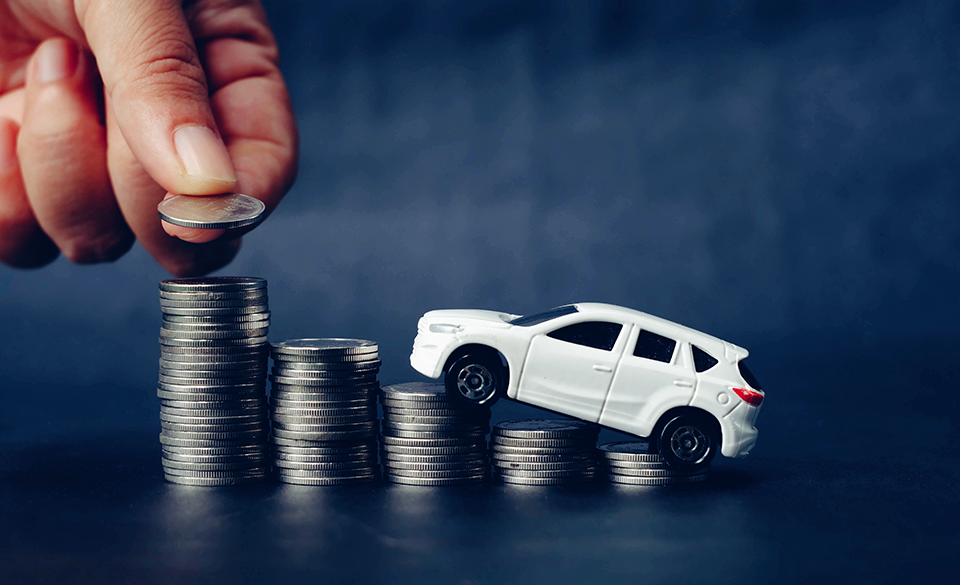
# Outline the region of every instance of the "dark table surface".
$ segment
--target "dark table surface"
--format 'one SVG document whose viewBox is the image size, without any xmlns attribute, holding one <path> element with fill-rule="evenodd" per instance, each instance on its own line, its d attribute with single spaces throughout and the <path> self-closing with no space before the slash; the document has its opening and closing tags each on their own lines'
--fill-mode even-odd
<svg viewBox="0 0 960 585">
<path fill-rule="evenodd" d="M 160 472 L 156 424 L 135 428 L 99 423 L 96 431 L 56 432 L 57 420 L 42 438 L 9 426 L 0 435 L 0 572 L 3 582 L 267 582 L 308 577 L 325 582 L 564 582 L 629 580 L 655 583 L 702 582 L 912 582 L 952 574 L 958 568 L 956 520 L 960 515 L 955 423 L 956 398 L 935 408 L 906 389 L 917 368 L 900 368 L 881 376 L 884 361 L 871 354 L 832 354 L 845 362 L 798 363 L 769 373 L 758 447 L 744 460 L 717 459 L 708 483 L 674 488 L 628 488 L 605 484 L 549 488 L 526 488 L 489 483 L 462 487 L 420 488 L 381 483 L 351 487 L 317 488 L 270 483 L 232 488 L 195 488 L 166 484 Z M 494 406 L 494 420 L 540 416 L 543 412 L 512 401 Z M 904 357 L 909 364 L 938 355 L 927 345 Z M 103 417 L 120 420 L 124 401 L 115 401 L 121 408 L 100 410 Z M 23 388 L 43 403 L 40 388 Z M 600 440 L 621 438 L 606 429 Z M 945 384 L 955 368 L 933 383 Z M 63 411 L 64 420 L 78 413 Z"/>
</svg>

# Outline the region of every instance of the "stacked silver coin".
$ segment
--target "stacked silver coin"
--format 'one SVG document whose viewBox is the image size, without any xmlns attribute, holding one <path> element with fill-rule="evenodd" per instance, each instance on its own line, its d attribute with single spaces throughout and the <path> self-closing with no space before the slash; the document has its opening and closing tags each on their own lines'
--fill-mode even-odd
<svg viewBox="0 0 960 585">
<path fill-rule="evenodd" d="M 270 417 L 272 422 L 271 442 L 274 473 L 281 482 L 303 485 L 338 485 L 371 482 L 378 477 L 377 448 L 377 407 L 376 398 L 379 387 L 377 376 L 380 365 L 377 343 L 371 341 L 348 339 L 296 339 L 274 344 L 272 348 L 273 367 L 269 378 L 272 384 Z"/>
<path fill-rule="evenodd" d="M 269 313 L 266 281 L 258 278 L 223 277 L 164 280 L 159 285 L 163 321 L 160 336 L 161 352 L 158 389 L 160 404 L 162 462 L 165 478 L 172 483 L 206 486 L 220 486 L 263 481 L 270 467 L 266 443 L 268 428 L 265 386 Z"/>
<path fill-rule="evenodd" d="M 424 486 L 454 485 L 481 482 L 489 476 L 489 464 L 486 446 L 486 436 L 489 431 L 490 409 L 460 404 L 447 394 L 442 383 L 414 382 L 387 386 L 381 389 L 380 399 L 383 412 L 380 453 L 386 479 L 394 483 Z"/>
<path fill-rule="evenodd" d="M 649 453 L 649 444 L 644 441 L 626 441 L 601 444 L 598 448 L 604 457 L 608 481 L 613 483 L 630 485 L 655 486 L 695 483 L 705 481 L 708 476 L 709 466 L 699 470 L 691 471 L 669 467 L 658 453 Z"/>
<path fill-rule="evenodd" d="M 491 450 L 494 468 L 503 483 L 523 485 L 558 485 L 589 482 L 596 478 L 600 467 L 596 444 L 599 432 L 599 425 L 576 420 L 558 419 L 531 419 L 500 422 L 494 426 L 491 436 Z"/>
</svg>

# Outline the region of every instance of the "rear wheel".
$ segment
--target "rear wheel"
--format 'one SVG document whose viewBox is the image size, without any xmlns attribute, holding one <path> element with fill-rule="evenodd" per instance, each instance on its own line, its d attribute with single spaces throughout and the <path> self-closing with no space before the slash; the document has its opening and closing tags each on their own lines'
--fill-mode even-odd
<svg viewBox="0 0 960 585">
<path fill-rule="evenodd" d="M 702 469 L 708 466 L 718 451 L 718 438 L 710 421 L 703 416 L 686 414 L 674 417 L 665 424 L 657 437 L 657 451 L 667 464 L 673 467 L 692 471 Z"/>
<path fill-rule="evenodd" d="M 463 403 L 476 406 L 480 405 L 489 406 L 496 402 L 505 391 L 506 378 L 505 370 L 497 354 L 487 353 L 470 353 L 457 358 L 448 368 L 445 379 L 445 386 L 448 393 Z"/>
</svg>

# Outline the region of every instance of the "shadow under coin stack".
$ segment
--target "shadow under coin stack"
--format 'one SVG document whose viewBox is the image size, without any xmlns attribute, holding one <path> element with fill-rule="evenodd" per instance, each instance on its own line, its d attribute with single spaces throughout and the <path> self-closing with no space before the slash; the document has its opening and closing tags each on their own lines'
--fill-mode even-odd
<svg viewBox="0 0 960 585">
<path fill-rule="evenodd" d="M 596 447 L 600 427 L 596 424 L 576 420 L 554 419 L 531 419 L 525 420 L 505 421 L 494 426 L 491 436 L 491 449 L 494 467 L 499 477 L 504 483 L 523 485 L 557 485 L 583 483 L 594 480 L 598 476 L 599 460 Z"/>
<path fill-rule="evenodd" d="M 271 404 L 273 470 L 279 481 L 292 484 L 320 486 L 365 483 L 377 479 L 378 471 L 376 444 L 378 374 L 380 363 L 377 344 L 371 341 L 348 339 L 297 339 L 272 345 L 273 368 L 270 377 L 272 383 Z"/>
<path fill-rule="evenodd" d="M 603 455 L 606 463 L 607 478 L 611 483 L 628 485 L 655 486 L 695 483 L 706 480 L 709 467 L 693 471 L 679 470 L 668 466 L 658 454 L 649 452 L 649 443 L 642 441 L 626 441 L 601 444 L 598 448 Z"/>
<path fill-rule="evenodd" d="M 388 385 L 381 389 L 380 399 L 383 410 L 381 442 L 381 460 L 384 467 L 385 478 L 394 483 L 423 486 L 455 485 L 481 482 L 489 476 L 489 464 L 486 448 L 486 436 L 489 431 L 489 408 L 462 405 L 446 394 L 443 384 L 423 382 Z"/>
<path fill-rule="evenodd" d="M 269 316 L 266 280 L 257 278 L 224 277 L 167 280 L 160 283 L 160 301 L 163 318 L 160 340 L 161 350 L 158 390 L 161 426 L 162 462 L 165 478 L 172 483 L 202 486 L 219 486 L 258 482 L 264 480 L 270 465 L 266 444 L 268 427 L 265 385 Z"/>
</svg>

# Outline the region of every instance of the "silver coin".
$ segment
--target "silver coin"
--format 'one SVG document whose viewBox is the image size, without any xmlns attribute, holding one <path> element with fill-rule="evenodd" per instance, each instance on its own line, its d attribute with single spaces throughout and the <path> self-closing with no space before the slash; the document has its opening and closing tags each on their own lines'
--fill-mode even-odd
<svg viewBox="0 0 960 585">
<path fill-rule="evenodd" d="M 495 445 L 499 446 L 535 449 L 544 448 L 587 448 L 591 449 L 595 448 L 595 439 L 591 438 L 585 439 L 529 439 L 497 436 L 491 432 L 491 446 Z"/>
<path fill-rule="evenodd" d="M 235 449 L 244 448 L 248 449 L 261 448 L 266 446 L 265 436 L 261 433 L 254 434 L 246 433 L 232 433 L 238 437 L 223 439 L 214 439 L 173 436 L 168 432 L 161 432 L 159 438 L 160 443 L 165 446 L 189 448 L 212 448 Z M 178 436 L 184 433 L 171 433 Z"/>
<path fill-rule="evenodd" d="M 188 448 L 162 445 L 162 456 L 173 460 L 201 462 L 206 461 L 217 462 L 237 462 L 251 460 L 267 460 L 271 453 L 264 447 L 234 449 L 212 448 Z"/>
<path fill-rule="evenodd" d="M 610 460 L 606 460 L 605 463 L 609 470 L 614 473 L 618 473 L 622 470 L 635 470 L 644 469 L 648 470 L 665 469 L 676 469 L 670 467 L 664 460 L 656 461 L 632 461 Z"/>
<path fill-rule="evenodd" d="M 431 439 L 442 439 L 451 438 L 470 439 L 474 440 L 482 438 L 486 435 L 486 430 L 474 431 L 442 431 L 438 432 L 422 431 L 410 431 L 400 430 L 386 427 L 382 429 L 382 436 L 389 437 Z"/>
<path fill-rule="evenodd" d="M 432 427 L 457 426 L 467 425 L 480 426 L 486 426 L 489 417 L 441 416 L 416 416 L 400 415 L 384 412 L 384 420 L 395 425 L 424 425 Z"/>
<path fill-rule="evenodd" d="M 357 371 L 333 370 L 295 370 L 272 367 L 271 374 L 276 377 L 304 379 L 310 380 L 337 381 L 341 384 L 353 384 L 360 381 L 372 381 L 376 379 L 377 370 Z"/>
<path fill-rule="evenodd" d="M 170 361 L 195 361 L 199 362 L 208 361 L 212 362 L 238 360 L 265 360 L 265 353 L 262 346 L 235 346 L 193 347 L 161 346 L 161 357 Z"/>
<path fill-rule="evenodd" d="M 232 381 L 228 383 L 238 382 L 243 383 L 251 383 L 265 380 L 266 373 L 262 368 L 212 370 L 188 369 L 161 367 L 158 372 L 160 376 L 179 379 L 210 379 L 214 380 L 218 379 Z"/>
<path fill-rule="evenodd" d="M 488 465 L 488 460 L 484 452 L 482 452 L 435 456 L 409 455 L 399 454 L 388 451 L 380 451 L 381 461 L 399 464 L 421 465 L 454 464 Z"/>
<path fill-rule="evenodd" d="M 376 420 L 347 423 L 325 424 L 305 424 L 285 423 L 272 420 L 272 428 L 275 430 L 282 430 L 290 432 L 313 433 L 367 432 L 371 433 L 375 433 Z"/>
<path fill-rule="evenodd" d="M 324 416 L 320 413 L 332 413 L 336 411 L 353 412 L 357 409 L 376 411 L 376 402 L 368 398 L 363 398 L 336 400 L 313 401 L 301 400 L 285 400 L 273 396 L 270 400 L 271 405 L 277 413 L 296 414 L 301 410 L 305 416 L 314 413 Z"/>
<path fill-rule="evenodd" d="M 268 306 L 264 305 L 249 305 L 251 306 L 220 308 L 177 308 L 169 307 L 163 308 L 163 314 L 165 318 L 168 316 L 231 316 L 248 315 L 262 313 L 268 311 Z"/>
<path fill-rule="evenodd" d="M 594 466 L 572 469 L 550 470 L 531 470 L 507 468 L 496 466 L 497 473 L 502 476 L 517 477 L 534 477 L 538 478 L 577 477 L 587 475 L 597 475 L 599 466 Z"/>
<path fill-rule="evenodd" d="M 215 478 L 241 477 L 254 477 L 266 475 L 267 471 L 266 467 L 261 467 L 244 470 L 216 471 L 201 471 L 167 467 L 165 465 L 164 470 L 165 474 L 183 477 L 204 478 L 212 479 Z"/>
<path fill-rule="evenodd" d="M 479 473 L 474 475 L 461 477 L 449 478 L 437 478 L 409 477 L 390 474 L 385 474 L 384 479 L 392 483 L 407 485 L 426 487 L 431 486 L 439 486 L 462 485 L 483 482 L 489 477 L 487 473 Z"/>
<path fill-rule="evenodd" d="M 264 398 L 263 389 L 256 389 L 246 392 L 233 392 L 229 394 L 217 393 L 191 392 L 167 391 L 158 388 L 157 395 L 162 401 L 181 402 L 191 402 L 198 403 L 205 402 L 214 403 L 219 402 L 228 403 L 232 403 L 238 400 Z"/>
<path fill-rule="evenodd" d="M 184 461 L 162 457 L 162 465 L 165 470 L 213 471 L 236 471 L 257 469 L 258 470 L 265 469 L 269 462 L 267 459 L 249 461 L 229 462 L 206 462 Z"/>
<path fill-rule="evenodd" d="M 492 433 L 497 436 L 532 439 L 565 438 L 579 438 L 587 436 L 596 436 L 599 432 L 599 425 L 583 421 L 564 419 L 525 419 L 500 422 L 495 425 Z"/>
<path fill-rule="evenodd" d="M 610 475 L 633 476 L 638 477 L 678 477 L 702 474 L 706 472 L 704 469 L 699 469 L 692 472 L 665 467 L 663 468 L 631 468 L 619 467 L 617 468 L 607 468 L 607 473 Z"/>
<path fill-rule="evenodd" d="M 614 461 L 637 462 L 661 462 L 662 459 L 659 454 L 649 452 L 650 446 L 648 442 L 644 441 L 622 441 L 598 445 L 598 449 L 602 452 L 604 457 L 608 460 Z"/>
<path fill-rule="evenodd" d="M 479 460 L 469 461 L 455 461 L 433 462 L 425 463 L 400 461 L 392 459 L 383 460 L 384 470 L 391 473 L 396 473 L 400 475 L 415 475 L 411 472 L 459 472 L 455 475 L 472 474 L 477 472 L 486 471 L 489 465 L 486 461 Z"/>
<path fill-rule="evenodd" d="M 502 483 L 515 485 L 532 486 L 554 486 L 587 483 L 596 481 L 597 475 L 590 475 L 567 477 L 522 477 L 499 475 L 498 473 L 497 477 Z"/>
<path fill-rule="evenodd" d="M 268 332 L 268 328 L 241 330 L 193 330 L 179 329 L 175 330 L 164 328 L 160 328 L 160 335 L 165 338 L 172 339 L 192 339 L 216 341 L 231 339 L 253 338 L 266 336 Z"/>
<path fill-rule="evenodd" d="M 190 278 L 170 279 L 159 282 L 159 290 L 169 292 L 230 292 L 247 291 L 263 289 L 267 288 L 267 280 L 256 277 L 192 277 Z"/>
<path fill-rule="evenodd" d="M 269 322 L 271 315 L 269 309 L 259 313 L 251 313 L 236 315 L 206 315 L 202 314 L 192 315 L 178 315 L 164 314 L 161 321 L 166 324 L 201 325 L 223 325 L 249 323 L 264 321 Z"/>
<path fill-rule="evenodd" d="M 384 398 L 394 400 L 407 402 L 420 401 L 443 401 L 453 403 L 452 399 L 447 394 L 444 385 L 436 382 L 410 382 L 408 383 L 395 384 L 384 386 L 381 390 L 381 394 Z"/>
<path fill-rule="evenodd" d="M 262 434 L 266 433 L 269 428 L 266 421 L 254 423 L 208 424 L 186 424 L 170 422 L 161 420 L 160 425 L 162 430 L 168 433 L 177 433 L 178 436 L 189 433 L 198 435 L 212 435 L 194 438 L 216 438 L 211 436 L 215 434 L 240 433 L 253 433 L 258 432 Z"/>
<path fill-rule="evenodd" d="M 476 419 L 489 420 L 490 416 L 489 411 L 472 409 L 432 408 L 410 407 L 399 407 L 386 405 L 381 403 L 383 407 L 383 411 L 385 415 L 396 416 L 415 416 L 438 417 L 455 417 L 469 419 Z"/>
<path fill-rule="evenodd" d="M 265 364 L 263 360 L 255 359 L 233 360 L 224 360 L 200 362 L 192 361 L 175 361 L 164 358 L 160 358 L 159 363 L 160 368 L 199 371 L 262 371 L 266 372 Z"/>
<path fill-rule="evenodd" d="M 164 429 L 161 438 L 161 443 L 171 440 L 202 441 L 231 441 L 241 444 L 253 445 L 266 443 L 267 433 L 265 429 L 248 430 L 240 431 L 180 431 L 169 429 Z M 205 446 L 203 445 L 185 445 L 184 446 Z M 211 446 L 225 446 L 223 445 L 208 445 Z"/>
<path fill-rule="evenodd" d="M 598 458 L 590 454 L 579 453 L 538 455 L 524 454 L 516 454 L 502 453 L 493 451 L 490 456 L 494 461 L 506 464 L 514 462 L 517 463 L 528 463 L 545 464 L 575 461 L 590 461 L 596 463 Z"/>
<path fill-rule="evenodd" d="M 326 470 L 296 469 L 282 467 L 280 468 L 275 468 L 274 472 L 285 477 L 302 477 L 306 478 L 313 477 L 327 477 L 332 478 L 336 477 L 345 478 L 362 477 L 377 474 L 378 470 L 368 467 L 364 467 L 353 469 L 334 469 Z"/>
<path fill-rule="evenodd" d="M 311 442 L 343 441 L 352 440 L 365 440 L 374 435 L 375 431 L 363 429 L 348 431 L 309 431 L 288 430 L 276 427 L 272 429 L 272 433 L 275 438 L 274 441 L 278 439 L 290 439 Z"/>
<path fill-rule="evenodd" d="M 159 341 L 162 346 L 198 348 L 227 347 L 250 347 L 261 346 L 265 344 L 267 339 L 264 335 L 259 337 L 248 337 L 236 339 L 229 339 L 207 340 L 164 337 L 160 337 Z"/>
<path fill-rule="evenodd" d="M 541 472 L 552 471 L 581 471 L 586 469 L 595 470 L 599 468 L 598 463 L 594 460 L 583 460 L 575 461 L 535 463 L 497 460 L 493 460 L 493 465 L 499 470 Z"/>
<path fill-rule="evenodd" d="M 165 480 L 171 483 L 189 486 L 216 487 L 220 487 L 249 484 L 260 483 L 266 480 L 267 474 L 247 477 L 207 478 L 195 478 L 164 474 Z"/>
<path fill-rule="evenodd" d="M 197 229 L 233 229 L 252 226 L 259 223 L 265 218 L 266 206 L 262 201 L 249 196 L 237 193 L 201 196 L 178 195 L 164 200 L 158 205 L 158 214 L 161 219 L 174 225 Z"/>
<path fill-rule="evenodd" d="M 487 430 L 487 425 L 480 423 L 435 423 L 437 424 L 396 422 L 391 419 L 385 418 L 381 421 L 383 430 L 389 429 L 399 431 L 404 431 L 417 432 L 421 431 L 428 432 L 474 432 L 486 434 Z"/>
<path fill-rule="evenodd" d="M 660 486 L 684 484 L 697 483 L 708 480 L 708 474 L 703 473 L 694 475 L 667 477 L 646 477 L 619 475 L 607 475 L 606 478 L 610 483 L 626 485 L 643 486 Z"/>
<path fill-rule="evenodd" d="M 168 417 L 172 416 L 204 419 L 227 418 L 241 416 L 258 416 L 266 419 L 268 415 L 268 409 L 264 406 L 233 409 L 194 409 L 177 407 L 173 407 L 161 405 L 160 415 Z"/>
<path fill-rule="evenodd" d="M 275 461 L 280 460 L 293 462 L 308 463 L 363 463 L 374 466 L 377 464 L 377 457 L 375 452 L 349 453 L 339 453 L 323 455 L 304 455 L 276 450 L 272 450 L 272 457 Z"/>
<path fill-rule="evenodd" d="M 285 387 L 289 386 L 301 388 L 341 388 L 345 390 L 355 389 L 360 386 L 365 386 L 376 382 L 376 375 L 348 378 L 313 378 L 277 376 L 271 373 L 268 378 L 273 384 Z"/>
<path fill-rule="evenodd" d="M 180 309 L 221 309 L 237 307 L 248 307 L 252 306 L 265 308 L 269 306 L 269 298 L 266 294 L 255 298 L 242 298 L 210 300 L 200 299 L 178 299 L 160 298 L 160 305 L 162 313 L 171 308 Z"/>
<path fill-rule="evenodd" d="M 219 414 L 223 411 L 190 411 L 204 413 L 199 415 L 192 415 L 174 412 L 167 410 L 161 410 L 160 415 L 160 421 L 167 422 L 185 424 L 200 424 L 204 425 L 225 424 L 241 424 L 256 421 L 265 421 L 267 418 L 267 411 L 242 411 L 239 413 L 227 411 L 227 414 Z"/>
<path fill-rule="evenodd" d="M 490 449 L 492 455 L 497 456 L 508 455 L 520 457 L 535 456 L 553 456 L 570 457 L 575 456 L 592 457 L 596 457 L 595 453 L 580 447 L 568 448 L 528 448 L 504 446 L 491 444 Z"/>
<path fill-rule="evenodd" d="M 249 398 L 229 399 L 207 401 L 187 400 L 165 399 L 160 400 L 161 408 L 199 410 L 237 410 L 250 409 L 259 410 L 268 406 L 266 398 L 262 396 L 257 396 Z"/>
<path fill-rule="evenodd" d="M 279 384 L 274 382 L 271 386 L 272 390 L 271 394 L 274 398 L 293 401 L 310 401 L 325 402 L 341 400 L 372 399 L 376 397 L 377 385 L 355 386 L 306 387 L 293 385 Z"/>
<path fill-rule="evenodd" d="M 323 420 L 332 418 L 348 417 L 355 420 L 369 420 L 376 419 L 377 415 L 376 408 L 371 406 L 353 407 L 344 407 L 320 409 L 294 409 L 276 406 L 274 405 L 271 411 L 273 415 L 280 417 L 294 417 L 310 419 L 319 419 Z M 298 422 L 292 419 L 288 422 Z"/>
<path fill-rule="evenodd" d="M 160 299 L 175 300 L 211 300 L 258 299 L 267 296 L 267 288 L 238 291 L 226 291 L 222 292 L 214 291 L 205 291 L 175 292 L 163 290 L 159 292 Z"/>
<path fill-rule="evenodd" d="M 483 436 L 466 437 L 442 437 L 436 438 L 383 436 L 380 438 L 383 445 L 400 446 L 412 448 L 458 447 L 468 447 L 485 446 L 485 441 Z"/>
<path fill-rule="evenodd" d="M 258 381 L 255 383 L 249 383 L 243 384 L 233 383 L 224 385 L 210 384 L 191 384 L 187 385 L 158 382 L 158 389 L 169 392 L 184 393 L 193 393 L 220 394 L 223 400 L 229 396 L 251 393 L 256 391 L 262 394 L 265 390 L 265 383 Z"/>
<path fill-rule="evenodd" d="M 393 445 L 384 445 L 381 453 L 395 458 L 414 457 L 438 458 L 455 457 L 477 457 L 481 456 L 486 457 L 487 453 L 486 448 L 481 446 L 461 447 L 405 447 Z"/>
<path fill-rule="evenodd" d="M 300 477 L 296 477 L 280 474 L 276 474 L 277 480 L 283 483 L 295 485 L 314 486 L 336 486 L 369 483 L 376 481 L 379 477 L 375 474 L 349 478 L 329 477 L 320 478 Z"/>
<path fill-rule="evenodd" d="M 439 478 L 472 477 L 480 474 L 484 474 L 488 473 L 487 466 L 480 466 L 470 468 L 451 470 L 423 470 L 403 469 L 391 467 L 388 472 L 392 477 L 408 477 L 431 478 L 435 479 Z"/>
<path fill-rule="evenodd" d="M 379 368 L 382 364 L 381 359 L 371 359 L 362 361 L 342 362 L 305 362 L 297 360 L 281 359 L 288 356 L 273 356 L 272 359 L 275 366 L 279 368 L 325 371 L 358 371 L 369 370 Z"/>
<path fill-rule="evenodd" d="M 213 332 L 227 331 L 234 332 L 247 332 L 268 329 L 271 323 L 270 318 L 263 318 L 253 320 L 238 322 L 216 322 L 186 323 L 166 320 L 162 320 L 161 325 L 164 329 L 175 331 L 204 332 L 206 331 Z"/>
<path fill-rule="evenodd" d="M 312 417 L 304 416 L 285 415 L 273 413 L 270 417 L 271 421 L 285 425 L 316 425 L 321 426 L 349 424 L 376 420 L 376 414 L 367 412 L 358 414 L 335 416 L 316 416 Z"/>
<path fill-rule="evenodd" d="M 367 437 L 365 441 L 360 442 L 354 441 L 335 441 L 319 443 L 314 441 L 295 439 L 286 439 L 271 435 L 271 450 L 288 453 L 306 455 L 320 455 L 340 453 L 363 453 L 376 451 L 376 442 L 374 437 Z"/>
<path fill-rule="evenodd" d="M 332 462 L 328 461 L 315 462 L 293 461 L 285 459 L 274 459 L 273 464 L 275 468 L 281 468 L 285 470 L 318 471 L 328 472 L 331 471 L 339 471 L 372 470 L 376 465 L 376 461 L 336 461 Z"/>
<path fill-rule="evenodd" d="M 338 338 L 303 338 L 284 341 L 272 344 L 272 352 L 276 355 L 307 356 L 333 355 L 360 355 L 378 353 L 378 344 L 372 341 L 356 339 Z"/>
</svg>

